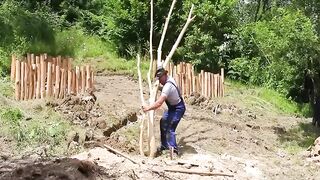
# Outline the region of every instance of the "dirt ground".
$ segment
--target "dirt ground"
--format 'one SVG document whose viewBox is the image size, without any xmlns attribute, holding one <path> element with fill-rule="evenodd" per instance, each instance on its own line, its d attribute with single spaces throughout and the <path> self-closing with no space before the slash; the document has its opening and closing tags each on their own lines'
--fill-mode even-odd
<svg viewBox="0 0 320 180">
<path fill-rule="evenodd" d="M 86 113 L 83 119 L 80 114 L 76 115 L 76 111 L 67 117 L 73 121 L 79 122 L 88 130 L 83 140 L 76 139 L 73 135 L 71 142 L 77 141 L 77 145 L 82 145 L 88 148 L 86 151 L 71 157 L 78 159 L 76 167 L 84 160 L 91 162 L 98 171 L 89 171 L 90 177 L 98 179 L 233 179 L 315 179 L 320 176 L 319 166 L 307 158 L 308 154 L 307 149 L 292 153 L 284 149 L 283 145 L 290 134 L 291 129 L 298 126 L 302 126 L 307 130 L 312 129 L 310 119 L 294 117 L 288 117 L 275 112 L 271 105 L 265 102 L 251 98 L 252 103 L 248 105 L 248 99 L 240 96 L 242 92 L 228 91 L 228 85 L 226 89 L 226 97 L 208 101 L 200 97 L 195 96 L 186 100 L 188 103 L 186 112 L 177 129 L 177 140 L 179 144 L 181 153 L 179 157 L 171 161 L 166 154 L 153 159 L 140 156 L 138 148 L 139 123 L 137 119 L 137 114 L 141 105 L 139 97 L 138 83 L 130 78 L 122 76 L 97 76 L 95 96 L 89 108 L 87 103 L 82 103 L 84 107 L 81 111 Z M 49 165 L 35 165 L 33 169 L 42 168 L 41 179 L 45 179 L 47 172 L 45 167 L 62 167 L 60 173 L 69 175 L 68 168 L 63 169 L 64 165 L 60 165 L 55 161 L 50 161 Z M 101 147 L 96 147 L 97 144 L 107 144 L 129 155 L 137 164 L 114 154 Z M 203 176 L 192 174 L 168 172 L 176 169 L 190 171 L 217 173 L 215 176 Z M 0 179 L 12 178 L 16 177 L 18 171 L 5 171 L 0 166 Z M 156 139 L 159 144 L 159 120 L 165 106 L 156 112 Z M 75 106 L 71 103 L 53 105 L 62 112 L 72 106 L 68 111 Z M 83 177 L 83 173 L 78 168 L 74 168 L 74 177 Z M 81 102 L 88 100 L 82 98 Z M 66 163 L 73 161 L 69 159 Z M 31 168 L 28 165 L 25 169 Z"/>
</svg>

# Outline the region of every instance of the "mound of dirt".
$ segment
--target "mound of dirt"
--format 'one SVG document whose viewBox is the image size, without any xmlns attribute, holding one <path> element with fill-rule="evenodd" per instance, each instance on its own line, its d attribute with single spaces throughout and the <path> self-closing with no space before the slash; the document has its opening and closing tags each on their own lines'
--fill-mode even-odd
<svg viewBox="0 0 320 180">
<path fill-rule="evenodd" d="M 0 179 L 3 180 L 29 179 L 42 179 L 59 180 L 63 179 L 68 180 L 89 180 L 113 178 L 105 173 L 104 168 L 96 165 L 91 162 L 87 161 L 81 161 L 77 159 L 63 158 L 65 159 L 57 159 L 52 161 L 32 162 L 23 161 L 21 160 L 17 162 L 2 162 L 0 166 Z"/>
<path fill-rule="evenodd" d="M 84 125 L 85 126 L 90 125 L 90 121 L 91 122 L 100 117 L 103 115 L 103 111 L 99 104 L 96 103 L 96 97 L 92 92 L 91 94 L 87 94 L 79 96 L 74 96 L 72 95 L 68 96 L 61 101 L 63 102 L 58 102 L 52 103 L 50 102 L 46 105 L 51 106 L 55 108 L 55 110 L 61 113 L 69 120 L 76 124 Z"/>
</svg>

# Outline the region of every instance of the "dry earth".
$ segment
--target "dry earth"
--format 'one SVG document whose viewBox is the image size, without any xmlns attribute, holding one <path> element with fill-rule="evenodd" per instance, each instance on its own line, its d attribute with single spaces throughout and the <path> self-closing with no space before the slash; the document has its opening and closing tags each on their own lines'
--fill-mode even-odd
<svg viewBox="0 0 320 180">
<path fill-rule="evenodd" d="M 177 128 L 177 140 L 180 146 L 181 155 L 172 161 L 165 154 L 154 159 L 138 156 L 138 145 L 139 123 L 136 116 L 140 106 L 138 83 L 130 78 L 122 76 L 96 76 L 96 97 L 87 99 L 79 97 L 76 101 L 73 97 L 63 103 L 50 104 L 63 113 L 71 120 L 80 124 L 88 130 L 83 140 L 71 138 L 71 147 L 83 145 L 88 148 L 86 152 L 72 156 L 80 160 L 76 162 L 76 166 L 73 170 L 69 179 L 77 179 L 77 174 L 82 177 L 88 176 L 99 179 L 218 179 L 317 179 L 320 175 L 319 166 L 307 158 L 308 153 L 305 149 L 294 153 L 284 149 L 283 143 L 287 142 L 293 134 L 291 132 L 295 127 L 300 126 L 304 128 L 307 134 L 311 127 L 310 119 L 283 116 L 275 112 L 271 105 L 252 96 L 250 100 L 254 103 L 248 104 L 248 98 L 242 98 L 240 90 L 229 91 L 227 86 L 225 98 L 219 98 L 209 101 L 197 96 L 188 99 L 187 112 Z M 202 176 L 191 174 L 166 172 L 171 169 L 176 169 L 202 172 L 221 173 L 233 176 Z M 98 144 L 107 144 L 129 155 L 137 164 L 114 154 L 101 147 L 94 147 Z M 159 120 L 165 108 L 165 106 L 157 111 L 156 132 L 156 138 L 159 143 Z M 0 178 L 5 179 L 10 176 L 17 177 L 17 170 L 0 172 Z M 88 172 L 80 169 L 83 160 L 92 162 Z M 21 163 L 25 168 L 38 167 L 37 162 Z M 41 170 L 35 171 L 44 178 L 47 170 L 41 166 Z M 46 167 L 56 166 L 58 160 L 49 160 Z M 19 163 L 10 163 L 11 169 L 17 169 Z M 58 172 L 70 175 L 67 168 Z M 75 110 L 75 105 L 84 106 Z M 63 161 L 67 164 L 73 160 Z M 4 160 L 2 165 L 9 162 Z M 58 167 L 65 167 L 65 165 L 58 165 Z M 25 166 L 30 163 L 34 166 Z"/>
</svg>

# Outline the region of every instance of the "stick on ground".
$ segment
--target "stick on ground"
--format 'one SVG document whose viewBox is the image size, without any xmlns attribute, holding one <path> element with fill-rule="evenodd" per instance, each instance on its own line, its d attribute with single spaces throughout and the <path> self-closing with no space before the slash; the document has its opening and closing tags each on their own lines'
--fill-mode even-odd
<svg viewBox="0 0 320 180">
<path fill-rule="evenodd" d="M 205 172 L 197 171 L 187 170 L 171 169 L 166 169 L 163 171 L 168 172 L 176 172 L 180 173 L 195 174 L 205 176 L 223 176 L 234 177 L 234 175 L 222 173 Z"/>
<path fill-rule="evenodd" d="M 128 156 L 117 150 L 109 146 L 104 144 L 103 147 L 104 147 L 116 154 L 120 155 L 125 158 L 129 160 L 135 164 L 139 164 L 139 163 L 135 161 Z"/>
</svg>

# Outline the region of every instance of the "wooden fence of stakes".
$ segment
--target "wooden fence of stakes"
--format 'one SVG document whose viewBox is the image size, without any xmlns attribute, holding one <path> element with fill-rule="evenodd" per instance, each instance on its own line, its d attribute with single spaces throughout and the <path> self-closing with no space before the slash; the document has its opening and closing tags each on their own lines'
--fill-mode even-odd
<svg viewBox="0 0 320 180">
<path fill-rule="evenodd" d="M 89 64 L 81 67 L 76 66 L 74 70 L 72 67 L 72 58 L 67 58 L 59 56 L 55 57 L 48 56 L 47 54 L 40 54 L 39 56 L 32 54 L 28 54 L 19 61 L 16 56 L 12 54 L 11 73 L 11 80 L 15 82 L 15 96 L 16 100 L 22 100 L 41 99 L 47 97 L 59 98 L 63 98 L 67 95 L 72 94 L 74 95 L 83 94 L 94 90 L 94 72 Z"/>
<path fill-rule="evenodd" d="M 191 64 L 183 62 L 178 63 L 180 64 L 174 65 L 173 63 L 169 63 L 167 67 L 168 74 L 174 78 L 180 90 L 181 94 L 185 97 L 189 97 L 191 94 L 196 93 L 208 98 L 220 97 L 224 97 L 224 70 L 222 67 L 220 74 L 216 74 L 208 72 L 202 70 L 197 75 L 194 70 L 194 66 Z M 156 66 L 154 63 L 153 69 L 155 70 Z"/>
</svg>

